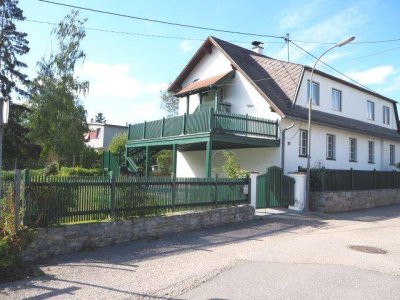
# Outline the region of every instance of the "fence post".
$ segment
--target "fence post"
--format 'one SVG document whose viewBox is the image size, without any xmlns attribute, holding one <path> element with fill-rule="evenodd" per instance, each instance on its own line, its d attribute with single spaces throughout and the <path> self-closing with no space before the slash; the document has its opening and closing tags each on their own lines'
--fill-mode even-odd
<svg viewBox="0 0 400 300">
<path fill-rule="evenodd" d="M 187 116 L 185 112 L 182 119 L 183 120 L 182 123 L 182 133 L 183 135 L 186 134 L 186 120 Z"/>
<path fill-rule="evenodd" d="M 395 172 L 397 171 L 393 170 L 392 173 L 392 187 L 393 189 L 396 188 L 396 182 L 395 177 L 396 173 Z"/>
<path fill-rule="evenodd" d="M 22 183 L 23 193 L 23 200 L 24 210 L 23 221 L 23 225 L 28 226 L 28 217 L 30 213 L 29 204 L 29 194 L 28 196 L 29 190 L 29 184 L 30 180 L 29 175 L 29 169 L 25 169 L 23 172 L 23 179 Z"/>
<path fill-rule="evenodd" d="M 325 183 L 326 175 L 326 171 L 325 167 L 322 167 L 321 176 L 321 191 L 324 192 L 325 190 Z"/>
<path fill-rule="evenodd" d="M 176 193 L 176 178 L 174 175 L 172 178 L 172 185 L 171 183 L 172 189 L 172 210 L 174 213 L 175 209 Z"/>
<path fill-rule="evenodd" d="M 110 171 L 110 190 L 111 188 L 110 195 L 110 204 L 109 202 L 110 210 L 110 218 L 114 218 L 115 212 L 115 176 L 113 171 Z"/>
<path fill-rule="evenodd" d="M 146 135 L 146 131 L 147 123 L 145 120 L 144 123 L 143 130 L 142 139 L 145 139 Z"/>
<path fill-rule="evenodd" d="M 376 169 L 373 170 L 374 180 L 374 189 L 378 188 L 377 187 L 377 182 L 376 173 Z"/>
<path fill-rule="evenodd" d="M 161 136 L 162 138 L 164 135 L 164 131 L 165 121 L 165 117 L 163 117 L 162 121 Z"/>
<path fill-rule="evenodd" d="M 218 174 L 216 174 L 215 179 L 215 184 L 214 182 L 215 188 L 214 202 L 214 206 L 217 207 L 218 199 Z"/>
<path fill-rule="evenodd" d="M 18 233 L 19 226 L 19 222 L 20 198 L 20 186 L 21 182 L 20 171 L 21 170 L 15 169 L 14 174 L 14 187 L 13 191 L 14 201 L 14 232 L 17 233 Z"/>
<path fill-rule="evenodd" d="M 350 168 L 351 178 L 351 190 L 354 190 L 354 175 L 353 168 Z"/>
<path fill-rule="evenodd" d="M 246 114 L 246 118 L 245 123 L 246 121 L 245 125 L 246 137 L 248 134 L 248 114 Z"/>
</svg>

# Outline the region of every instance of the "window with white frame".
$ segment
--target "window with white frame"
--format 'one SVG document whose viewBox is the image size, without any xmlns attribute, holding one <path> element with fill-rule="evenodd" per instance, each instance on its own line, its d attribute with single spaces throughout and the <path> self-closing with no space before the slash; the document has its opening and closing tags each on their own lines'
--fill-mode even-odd
<svg viewBox="0 0 400 300">
<path fill-rule="evenodd" d="M 386 106 L 383 106 L 383 122 L 384 124 L 388 124 L 389 126 L 390 122 L 390 108 Z"/>
<path fill-rule="evenodd" d="M 368 141 L 368 163 L 374 163 L 375 161 L 375 143 L 372 141 Z"/>
<path fill-rule="evenodd" d="M 319 105 L 320 101 L 320 92 L 319 83 L 317 83 L 313 81 L 312 84 L 312 104 L 315 105 Z M 307 83 L 307 103 L 308 103 L 310 96 L 310 80 L 308 80 Z"/>
<path fill-rule="evenodd" d="M 307 152 L 308 144 L 308 134 L 307 130 L 300 130 L 299 133 L 299 156 L 305 157 L 306 155 L 307 157 L 308 150 Z"/>
<path fill-rule="evenodd" d="M 332 109 L 338 111 L 342 111 L 342 92 L 336 89 L 332 89 Z"/>
<path fill-rule="evenodd" d="M 395 165 L 395 145 L 390 145 L 390 165 Z"/>
<path fill-rule="evenodd" d="M 326 139 L 326 159 L 330 160 L 334 160 L 335 158 L 335 136 L 331 134 L 327 134 Z"/>
<path fill-rule="evenodd" d="M 358 161 L 357 160 L 357 139 L 353 138 L 350 138 L 349 141 L 350 148 L 349 151 L 349 161 L 354 162 Z"/>
<path fill-rule="evenodd" d="M 372 120 L 376 119 L 375 118 L 375 103 L 371 101 L 368 100 L 367 103 L 367 119 Z"/>
</svg>

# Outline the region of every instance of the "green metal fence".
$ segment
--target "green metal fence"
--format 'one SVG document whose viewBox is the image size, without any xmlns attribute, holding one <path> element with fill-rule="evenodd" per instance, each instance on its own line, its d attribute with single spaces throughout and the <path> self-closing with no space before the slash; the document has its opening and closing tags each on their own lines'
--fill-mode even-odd
<svg viewBox="0 0 400 300">
<path fill-rule="evenodd" d="M 109 152 L 110 151 L 103 151 L 102 156 L 102 161 L 103 171 L 107 173 L 111 171 L 112 171 L 115 176 L 119 176 L 120 174 L 120 168 L 122 161 L 122 154 L 117 155 Z"/>
<path fill-rule="evenodd" d="M 387 189 L 396 188 L 400 188 L 400 172 L 392 171 L 378 171 L 374 170 L 370 171 L 366 170 L 342 170 L 321 168 L 311 170 L 310 179 L 311 177 L 310 185 L 311 191 L 328 191 L 351 190 Z"/>
<path fill-rule="evenodd" d="M 200 208 L 214 207 L 222 205 L 248 203 L 249 199 L 244 187 L 249 183 L 248 179 L 194 178 L 179 178 L 175 179 L 163 178 L 111 177 L 59 177 L 55 176 L 43 177 L 25 177 L 24 181 L 25 215 L 25 224 L 32 227 L 44 227 L 77 222 L 100 220 L 111 218 L 116 219 L 152 215 L 156 215 L 173 211 Z"/>
<path fill-rule="evenodd" d="M 243 115 L 217 111 L 216 113 L 213 108 L 206 110 L 199 110 L 192 114 L 187 114 L 170 118 L 137 124 L 129 125 L 128 132 L 128 140 L 135 140 L 175 136 L 183 134 L 192 134 L 210 132 L 233 134 L 239 134 L 243 135 L 278 139 L 279 122 L 270 120 Z"/>
</svg>

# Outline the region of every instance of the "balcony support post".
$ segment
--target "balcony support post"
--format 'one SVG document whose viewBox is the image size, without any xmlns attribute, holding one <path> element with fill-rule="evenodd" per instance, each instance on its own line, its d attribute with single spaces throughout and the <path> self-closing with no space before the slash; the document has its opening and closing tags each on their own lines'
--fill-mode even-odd
<svg viewBox="0 0 400 300">
<path fill-rule="evenodd" d="M 212 163 L 212 139 L 210 138 L 207 143 L 206 148 L 206 158 L 205 173 L 205 177 L 209 178 L 211 177 Z"/>
<path fill-rule="evenodd" d="M 186 98 L 186 114 L 189 114 L 189 100 L 190 98 L 189 97 L 191 96 L 187 95 Z"/>
<path fill-rule="evenodd" d="M 150 151 L 149 146 L 146 146 L 145 151 L 145 170 L 144 174 L 146 178 L 149 176 L 149 172 L 150 156 Z"/>
<path fill-rule="evenodd" d="M 172 155 L 172 172 L 171 176 L 173 180 L 174 179 L 176 178 L 177 164 L 177 145 L 175 144 L 173 144 Z"/>
<path fill-rule="evenodd" d="M 218 111 L 219 101 L 219 93 L 217 89 L 215 91 L 215 111 Z"/>
</svg>

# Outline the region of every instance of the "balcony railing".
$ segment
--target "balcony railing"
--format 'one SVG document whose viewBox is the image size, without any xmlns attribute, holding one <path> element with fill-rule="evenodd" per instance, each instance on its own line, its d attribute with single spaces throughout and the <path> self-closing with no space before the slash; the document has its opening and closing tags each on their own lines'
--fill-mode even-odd
<svg viewBox="0 0 400 300">
<path fill-rule="evenodd" d="M 278 139 L 278 134 L 279 130 L 278 121 L 274 121 L 245 115 L 222 112 L 215 112 L 213 107 L 206 111 L 198 111 L 192 114 L 186 114 L 179 116 L 137 124 L 129 125 L 128 130 L 128 140 L 135 140 L 159 138 L 202 133 L 217 133 L 274 139 Z"/>
</svg>

